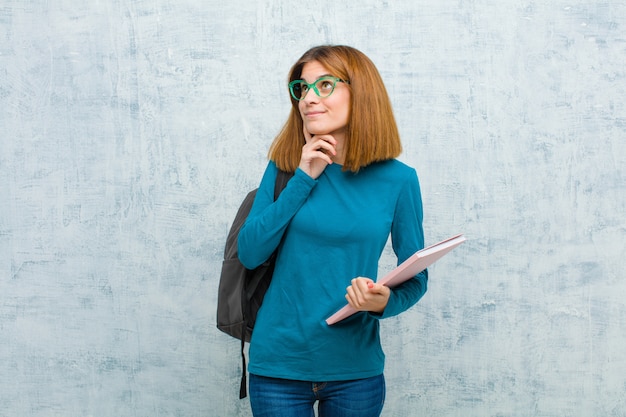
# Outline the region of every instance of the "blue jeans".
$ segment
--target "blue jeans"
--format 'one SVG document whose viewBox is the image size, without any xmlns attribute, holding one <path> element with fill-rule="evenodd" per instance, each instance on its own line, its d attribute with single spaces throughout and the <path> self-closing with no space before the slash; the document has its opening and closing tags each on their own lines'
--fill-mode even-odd
<svg viewBox="0 0 626 417">
<path fill-rule="evenodd" d="M 386 389 L 383 374 L 370 378 L 347 381 L 321 382 L 310 382 L 270 378 L 251 374 L 249 384 L 250 401 L 254 417 L 314 417 L 314 404 L 318 401 L 318 417 L 379 417 L 383 407 Z"/>
</svg>

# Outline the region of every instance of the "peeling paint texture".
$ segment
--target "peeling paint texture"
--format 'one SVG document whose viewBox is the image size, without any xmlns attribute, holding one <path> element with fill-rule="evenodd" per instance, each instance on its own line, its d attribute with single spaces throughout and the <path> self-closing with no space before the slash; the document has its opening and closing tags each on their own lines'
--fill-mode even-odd
<svg viewBox="0 0 626 417">
<path fill-rule="evenodd" d="M 297 3 L 284 0 L 179 0 L 41 1 L 3 0 L 0 15 L 0 417 L 250 416 L 249 401 L 237 399 L 240 370 L 239 343 L 215 329 L 216 292 L 225 238 L 240 201 L 260 180 L 269 146 L 291 108 L 285 82 L 290 65 L 309 47 L 324 43 L 349 44 L 365 52 L 378 65 L 392 100 L 405 148 L 401 160 L 417 168 L 422 184 L 427 245 L 460 232 L 469 240 L 430 269 L 429 292 L 412 310 L 382 323 L 388 391 L 383 417 L 626 416 L 626 3 L 622 1 L 417 0 Z M 379 266 L 386 273 L 396 262 L 388 247 Z"/>
</svg>

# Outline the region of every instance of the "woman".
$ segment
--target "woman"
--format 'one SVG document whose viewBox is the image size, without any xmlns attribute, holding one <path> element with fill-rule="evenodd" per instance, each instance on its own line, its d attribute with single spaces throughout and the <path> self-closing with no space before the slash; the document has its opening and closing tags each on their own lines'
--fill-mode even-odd
<svg viewBox="0 0 626 417">
<path fill-rule="evenodd" d="M 390 234 L 399 263 L 423 247 L 422 204 L 418 180 L 415 170 L 396 160 L 402 150 L 399 135 L 386 89 L 374 64 L 361 51 L 345 46 L 320 46 L 307 51 L 293 66 L 289 75 L 289 90 L 293 104 L 288 120 L 270 148 L 268 165 L 249 216 L 238 237 L 240 261 L 250 269 L 262 264 L 278 247 L 278 254 L 272 282 L 258 315 L 249 351 L 250 399 L 254 417 L 312 416 L 316 400 L 320 417 L 367 417 L 380 415 L 385 398 L 384 357 L 379 338 L 379 320 L 399 314 L 414 305 L 427 290 L 427 271 L 393 289 L 375 283 L 379 259 Z M 346 299 L 358 313 L 330 327 L 324 321 L 344 304 Z M 295 173 L 274 203 L 274 182 L 279 169 Z"/>
</svg>

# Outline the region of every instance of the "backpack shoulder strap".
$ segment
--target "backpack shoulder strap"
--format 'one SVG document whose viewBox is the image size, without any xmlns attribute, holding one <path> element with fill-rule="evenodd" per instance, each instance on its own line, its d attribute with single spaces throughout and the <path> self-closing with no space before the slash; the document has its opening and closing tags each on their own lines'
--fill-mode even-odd
<svg viewBox="0 0 626 417">
<path fill-rule="evenodd" d="M 247 394 L 247 371 L 245 354 L 244 350 L 245 344 L 245 336 L 242 331 L 241 340 L 241 346 L 242 368 L 242 376 L 240 386 L 240 399 L 246 398 Z M 292 173 L 283 171 L 284 170 L 278 170 L 274 188 L 274 201 L 276 201 L 282 191 L 286 186 L 291 177 L 295 174 Z M 252 195 L 252 199 L 255 197 Z"/>
<path fill-rule="evenodd" d="M 288 182 L 295 173 L 290 172 L 286 172 L 279 169 L 277 174 L 274 191 L 274 200 L 277 200 L 279 195 L 286 186 Z"/>
</svg>

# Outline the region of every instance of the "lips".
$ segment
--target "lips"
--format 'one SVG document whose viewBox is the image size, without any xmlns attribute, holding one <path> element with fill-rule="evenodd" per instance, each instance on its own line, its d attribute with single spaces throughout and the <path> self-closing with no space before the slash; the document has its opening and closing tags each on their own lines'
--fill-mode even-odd
<svg viewBox="0 0 626 417">
<path fill-rule="evenodd" d="M 304 116 L 308 118 L 313 118 L 321 115 L 325 113 L 322 111 L 311 111 L 310 112 L 306 112 L 305 111 Z"/>
</svg>

